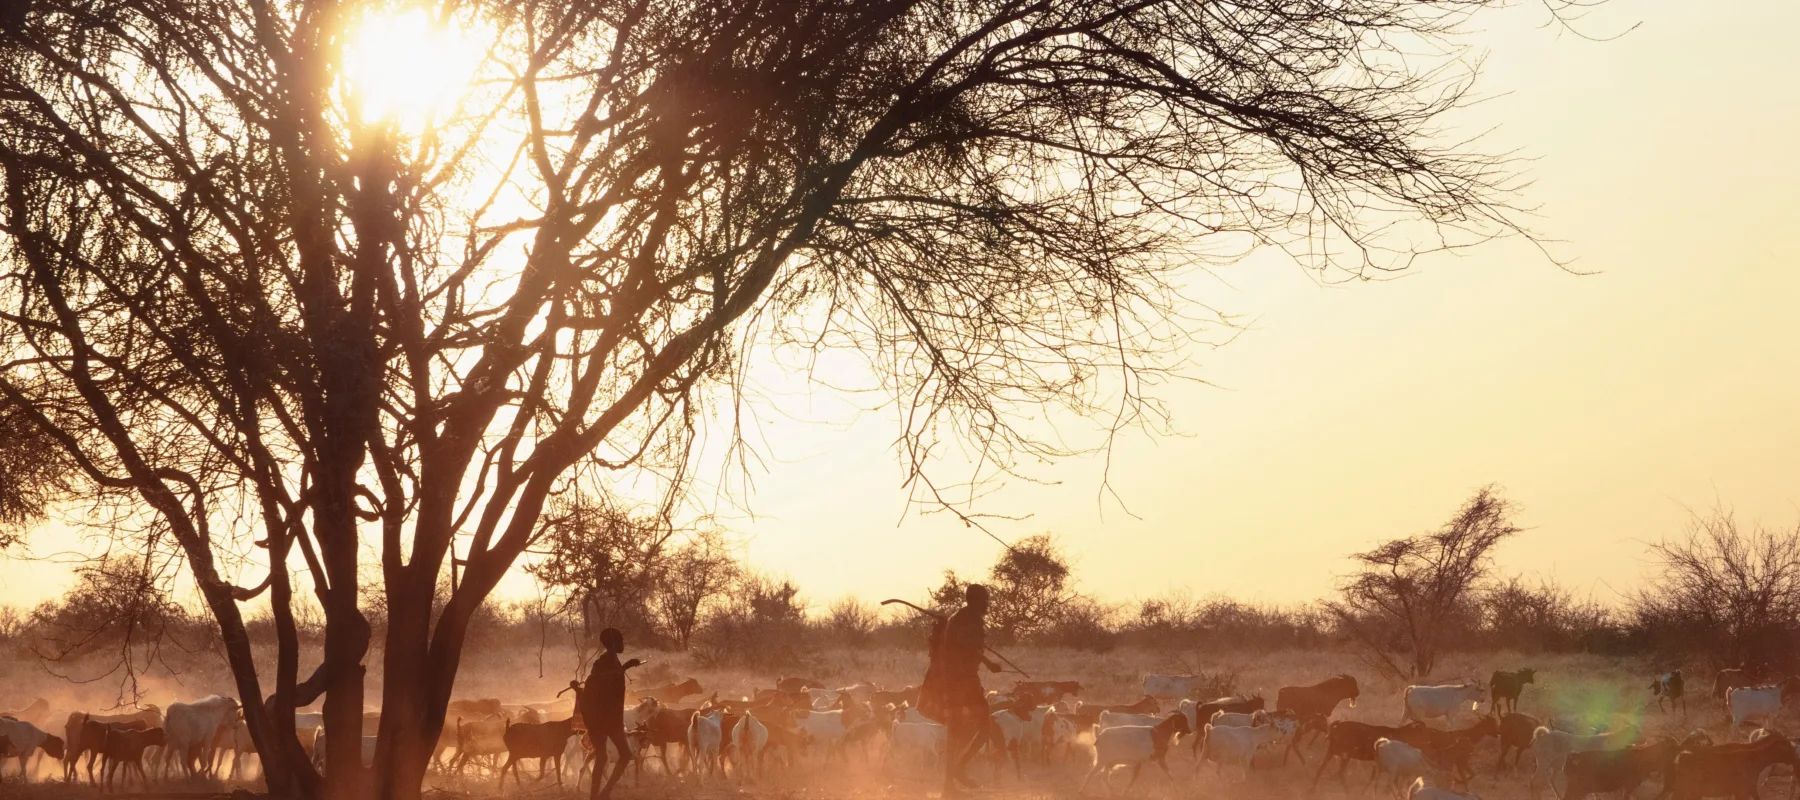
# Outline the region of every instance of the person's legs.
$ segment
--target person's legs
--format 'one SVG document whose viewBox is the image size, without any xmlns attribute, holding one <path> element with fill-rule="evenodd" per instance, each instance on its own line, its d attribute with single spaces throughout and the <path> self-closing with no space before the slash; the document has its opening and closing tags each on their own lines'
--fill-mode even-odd
<svg viewBox="0 0 1800 800">
<path fill-rule="evenodd" d="M 591 760 L 590 800 L 597 800 L 601 794 L 603 777 L 606 773 L 606 768 L 608 760 L 608 744 L 610 740 L 598 727 L 590 729 L 589 736 L 594 745 L 594 750 Z"/>
<path fill-rule="evenodd" d="M 986 731 L 979 714 L 960 714 L 953 717 L 953 723 L 948 727 L 945 757 L 946 761 L 946 791 L 957 785 L 968 788 L 976 788 L 976 784 L 966 774 L 967 765 L 978 752 L 986 739 Z"/>
<path fill-rule="evenodd" d="M 597 743 L 596 752 L 597 761 L 592 784 L 596 787 L 600 787 L 600 778 L 605 766 L 605 749 L 608 742 L 612 742 L 619 752 L 620 756 L 606 780 L 604 788 L 596 788 L 591 792 L 590 797 L 599 800 L 610 797 L 610 793 L 621 777 L 628 764 L 635 756 L 631 751 L 622 721 L 608 723 L 602 739 Z"/>
<path fill-rule="evenodd" d="M 976 785 L 968 777 L 966 772 L 968 764 L 981 752 L 984 746 L 990 743 L 991 730 L 987 719 L 977 716 L 967 724 L 970 731 L 969 741 L 960 758 L 960 762 L 957 766 L 957 777 L 966 786 L 972 787 Z"/>
<path fill-rule="evenodd" d="M 959 792 L 958 783 L 964 781 L 961 772 L 965 759 L 961 756 L 970 744 L 970 728 L 959 718 L 953 717 L 946 722 L 946 736 L 944 754 L 945 773 L 943 791 L 946 796 Z"/>
</svg>

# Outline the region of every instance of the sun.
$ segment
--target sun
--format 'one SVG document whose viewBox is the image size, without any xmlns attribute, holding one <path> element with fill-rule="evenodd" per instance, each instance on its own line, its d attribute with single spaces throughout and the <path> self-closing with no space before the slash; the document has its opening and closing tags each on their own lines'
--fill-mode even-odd
<svg viewBox="0 0 1800 800">
<path fill-rule="evenodd" d="M 349 29 L 343 52 L 344 98 L 348 110 L 363 123 L 387 123 L 415 133 L 453 110 L 459 98 L 467 92 L 482 54 L 474 39 L 457 26 L 435 19 L 422 8 L 367 15 Z"/>
</svg>

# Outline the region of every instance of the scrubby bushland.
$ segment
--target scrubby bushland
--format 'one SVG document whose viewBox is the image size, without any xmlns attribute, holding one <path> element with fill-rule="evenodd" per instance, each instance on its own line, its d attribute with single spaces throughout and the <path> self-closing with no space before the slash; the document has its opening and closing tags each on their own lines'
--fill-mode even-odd
<svg viewBox="0 0 1800 800">
<path fill-rule="evenodd" d="M 489 601 L 471 614 L 470 638 L 489 649 L 538 654 L 561 647 L 590 658 L 599 626 L 620 625 L 636 646 L 689 651 L 699 665 L 781 670 L 816 663 L 818 653 L 847 649 L 921 650 L 929 626 L 913 612 L 890 612 L 854 596 L 816 604 L 795 581 L 747 568 L 717 536 L 626 531 L 613 516 L 614 535 L 589 539 L 585 556 L 539 575 L 597 575 L 599 563 L 624 573 L 512 603 Z M 1726 510 L 1694 518 L 1683 535 L 1651 545 L 1655 568 L 1650 581 L 1620 606 L 1609 606 L 1551 580 L 1485 571 L 1433 616 L 1433 643 L 1439 652 L 1595 653 L 1719 667 L 1752 662 L 1785 669 L 1795 664 L 1800 625 L 1800 535 L 1791 530 L 1745 529 Z M 995 592 L 994 640 L 999 644 L 1103 652 L 1117 649 L 1166 653 L 1176 659 L 1195 652 L 1267 652 L 1329 648 L 1367 652 L 1373 640 L 1400 664 L 1412 663 L 1412 643 L 1403 635 L 1369 636 L 1396 621 L 1325 602 L 1279 605 L 1183 592 L 1113 603 L 1083 591 L 1072 561 L 1048 535 L 1027 539 L 983 577 Z M 185 654 L 216 647 L 211 627 L 168 596 L 168 567 L 152 561 L 111 559 L 86 566 L 68 595 L 29 610 L 0 606 L 0 650 L 57 662 L 109 653 L 108 667 L 127 677 L 144 668 L 167 642 Z M 295 622 L 302 645 L 317 648 L 323 641 L 323 615 L 315 606 L 295 604 Z M 947 610 L 966 582 L 951 574 L 923 594 Z M 265 613 L 251 615 L 246 626 L 254 642 L 271 641 L 275 627 Z M 377 641 L 384 631 L 383 599 L 376 590 L 364 600 Z"/>
</svg>

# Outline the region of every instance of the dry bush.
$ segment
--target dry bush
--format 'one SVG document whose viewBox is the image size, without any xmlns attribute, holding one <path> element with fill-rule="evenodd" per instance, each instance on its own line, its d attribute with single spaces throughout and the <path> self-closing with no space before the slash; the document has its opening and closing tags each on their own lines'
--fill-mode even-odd
<svg viewBox="0 0 1800 800">
<path fill-rule="evenodd" d="M 848 646 L 859 646 L 868 644 L 881 623 L 881 615 L 877 609 L 853 596 L 845 596 L 833 602 L 828 608 L 824 618 L 819 621 L 820 633 L 830 641 Z"/>
<path fill-rule="evenodd" d="M 60 601 L 43 604 L 33 615 L 33 623 L 47 648 L 46 657 L 52 660 L 78 658 L 109 650 L 132 652 L 140 648 L 158 648 L 167 636 L 179 637 L 189 650 L 207 645 L 209 626 L 171 598 L 166 585 L 171 577 L 171 566 L 150 559 L 104 557 L 76 568 L 77 583 Z"/>
<path fill-rule="evenodd" d="M 746 573 L 733 590 L 730 601 L 704 624 L 695 638 L 693 649 L 699 663 L 717 666 L 735 665 L 750 668 L 787 668 L 802 664 L 812 647 L 811 632 L 806 603 L 791 580 L 774 578 L 760 573 Z"/>
<path fill-rule="evenodd" d="M 1485 586 L 1474 599 L 1479 627 L 1466 636 L 1465 646 L 1533 652 L 1622 652 L 1626 647 L 1626 633 L 1614 611 L 1592 599 L 1578 598 L 1572 591 L 1552 580 L 1545 579 L 1532 583 L 1519 576 L 1510 576 Z"/>
<path fill-rule="evenodd" d="M 1117 639 L 1122 646 L 1158 650 L 1187 649 L 1203 643 L 1206 647 L 1233 650 L 1265 651 L 1296 647 L 1319 646 L 1334 640 L 1327 615 L 1315 605 L 1282 606 L 1241 602 L 1224 596 L 1198 600 L 1185 591 L 1178 591 L 1139 602 L 1135 614 L 1121 616 L 1117 626 Z"/>
<path fill-rule="evenodd" d="M 1102 652 L 1113 649 L 1117 644 L 1117 608 L 1089 597 L 1074 597 L 1064 604 L 1050 624 L 1039 631 L 1030 639 L 1034 643 L 1047 646 Z"/>
<path fill-rule="evenodd" d="M 1657 573 L 1632 599 L 1631 614 L 1642 638 L 1665 653 L 1707 657 L 1718 666 L 1760 662 L 1783 667 L 1794 664 L 1800 643 L 1800 526 L 1782 531 L 1760 526 L 1747 530 L 1741 528 L 1733 512 L 1720 508 L 1707 515 L 1693 514 L 1686 534 L 1650 545 Z"/>
</svg>

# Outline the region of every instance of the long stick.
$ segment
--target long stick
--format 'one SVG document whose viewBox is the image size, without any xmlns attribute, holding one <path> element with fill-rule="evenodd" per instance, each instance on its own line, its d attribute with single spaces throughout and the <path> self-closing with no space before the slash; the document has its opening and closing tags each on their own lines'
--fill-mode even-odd
<svg viewBox="0 0 1800 800">
<path fill-rule="evenodd" d="M 912 609 L 916 612 L 934 619 L 942 621 L 946 619 L 945 615 L 929 610 L 905 600 L 896 598 L 881 601 L 881 605 L 900 604 Z M 989 654 L 993 656 L 1008 666 L 1014 671 L 1028 679 L 1033 677 L 1020 668 L 1000 653 L 992 648 L 984 645 L 983 649 Z"/>
<path fill-rule="evenodd" d="M 924 608 L 903 599 L 894 598 L 881 601 L 880 605 L 900 604 L 912 609 L 921 614 L 939 620 L 945 620 L 946 616 L 937 612 Z"/>
</svg>

